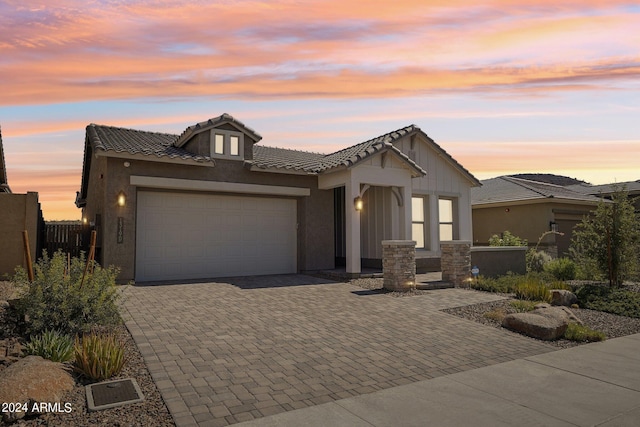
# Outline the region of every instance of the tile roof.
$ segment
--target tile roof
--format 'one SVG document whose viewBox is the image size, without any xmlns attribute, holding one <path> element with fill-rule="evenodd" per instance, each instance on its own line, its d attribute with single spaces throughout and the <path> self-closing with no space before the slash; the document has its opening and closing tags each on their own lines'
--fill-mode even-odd
<svg viewBox="0 0 640 427">
<path fill-rule="evenodd" d="M 472 205 L 480 205 L 505 202 L 527 201 L 545 199 L 556 199 L 585 202 L 591 202 L 595 204 L 600 200 L 598 197 L 582 194 L 562 186 L 541 182 L 522 179 L 509 176 L 503 176 L 482 181 L 482 187 L 476 188 L 472 188 Z"/>
<path fill-rule="evenodd" d="M 392 151 L 402 158 L 420 174 L 426 173 L 421 167 L 394 146 L 393 143 L 402 137 L 420 129 L 413 125 L 398 130 L 329 154 L 323 154 L 254 145 L 254 158 L 251 165 L 264 169 L 268 168 L 285 169 L 304 171 L 310 173 L 320 173 L 338 167 L 349 167 L 377 153 L 388 150 Z"/>
<path fill-rule="evenodd" d="M 87 136 L 95 150 L 110 151 L 121 153 L 151 155 L 158 157 L 178 158 L 185 160 L 193 160 L 199 162 L 211 162 L 211 157 L 197 155 L 183 149 L 173 146 L 178 135 L 142 131 L 123 128 L 90 124 L 87 128 Z"/>
<path fill-rule="evenodd" d="M 222 115 L 207 120 L 188 127 L 182 133 L 175 142 L 175 147 L 180 147 L 183 145 L 194 135 L 225 123 L 231 123 L 248 135 L 256 142 L 261 140 L 263 138 L 257 132 L 232 116 L 224 112 Z"/>
<path fill-rule="evenodd" d="M 593 185 L 581 184 L 568 186 L 566 187 L 572 190 L 584 194 L 596 195 L 603 194 L 607 195 L 610 194 L 615 193 L 616 189 L 619 188 L 625 187 L 628 192 L 632 194 L 640 194 L 640 180 L 636 180 L 638 181 L 633 181 L 609 184 L 599 185 Z"/>
</svg>

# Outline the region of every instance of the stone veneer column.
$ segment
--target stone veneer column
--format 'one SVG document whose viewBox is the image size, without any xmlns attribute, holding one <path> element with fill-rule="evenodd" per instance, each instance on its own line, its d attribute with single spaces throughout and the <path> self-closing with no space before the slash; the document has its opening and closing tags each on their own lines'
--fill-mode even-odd
<svg viewBox="0 0 640 427">
<path fill-rule="evenodd" d="M 407 291 L 415 288 L 416 263 L 415 262 L 415 241 L 399 240 L 384 240 L 382 243 L 382 256 L 384 283 L 383 288 L 394 291 Z"/>
<path fill-rule="evenodd" d="M 471 273 L 471 241 L 448 241 L 446 242 L 441 242 L 441 250 L 442 254 L 441 258 L 442 280 L 450 282 L 457 287 L 461 287 L 464 280 L 470 277 Z"/>
</svg>

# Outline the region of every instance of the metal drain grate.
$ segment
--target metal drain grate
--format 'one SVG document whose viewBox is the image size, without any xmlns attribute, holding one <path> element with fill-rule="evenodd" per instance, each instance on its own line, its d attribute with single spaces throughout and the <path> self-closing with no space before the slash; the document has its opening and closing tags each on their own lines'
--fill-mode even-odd
<svg viewBox="0 0 640 427">
<path fill-rule="evenodd" d="M 86 394 L 89 411 L 94 411 L 106 409 L 124 405 L 143 401 L 144 397 L 135 379 L 128 378 L 87 385 L 86 388 Z"/>
</svg>

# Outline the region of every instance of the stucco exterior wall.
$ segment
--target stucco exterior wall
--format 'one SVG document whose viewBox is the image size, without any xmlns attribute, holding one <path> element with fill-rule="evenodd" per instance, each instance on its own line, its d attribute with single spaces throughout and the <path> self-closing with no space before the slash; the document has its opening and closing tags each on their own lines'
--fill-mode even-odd
<svg viewBox="0 0 640 427">
<path fill-rule="evenodd" d="M 121 269 L 118 280 L 123 283 L 135 278 L 135 245 L 137 192 L 145 189 L 130 185 L 131 175 L 184 179 L 309 188 L 312 195 L 298 198 L 298 271 L 334 268 L 333 194 L 333 190 L 318 190 L 316 176 L 292 175 L 249 171 L 241 161 L 215 159 L 215 166 L 204 166 L 196 164 L 179 164 L 115 158 L 104 158 L 106 162 L 104 184 L 104 196 L 101 209 L 102 215 L 102 264 L 107 265 L 115 265 Z M 117 242 L 118 217 L 123 217 L 124 238 L 121 244 Z M 126 196 L 126 204 L 123 208 L 117 205 L 117 196 L 122 191 Z M 88 198 L 86 211 L 91 212 L 95 209 L 90 205 L 94 201 Z M 97 177 L 92 176 L 91 186 Z M 129 163 L 128 167 L 123 166 L 125 161 Z"/>
<path fill-rule="evenodd" d="M 22 230 L 27 230 L 32 261 L 35 263 L 37 259 L 38 224 L 40 215 L 40 207 L 38 201 L 38 192 L 29 192 L 25 194 L 0 193 L 0 281 L 5 275 L 12 276 L 15 272 L 15 268 L 19 266 L 26 267 Z"/>
<path fill-rule="evenodd" d="M 541 243 L 544 246 L 557 245 L 560 255 L 566 254 L 569 246 L 574 226 L 596 206 L 566 203 L 546 202 L 542 201 L 526 204 L 502 205 L 495 207 L 473 207 L 473 241 L 476 246 L 487 245 L 490 237 L 494 234 L 500 234 L 507 230 L 518 237 L 527 239 L 530 245 L 535 245 L 543 234 L 550 230 L 550 223 L 555 222 L 559 227 L 558 231 L 563 232 L 564 236 L 552 234 L 546 236 Z"/>
</svg>

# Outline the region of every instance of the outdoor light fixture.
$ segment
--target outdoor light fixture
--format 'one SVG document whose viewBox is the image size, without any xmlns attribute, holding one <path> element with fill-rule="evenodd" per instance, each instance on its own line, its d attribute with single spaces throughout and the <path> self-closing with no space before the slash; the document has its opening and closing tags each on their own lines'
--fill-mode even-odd
<svg viewBox="0 0 640 427">
<path fill-rule="evenodd" d="M 354 204 L 355 208 L 357 211 L 361 211 L 363 208 L 363 201 L 361 197 L 359 196 L 354 199 Z"/>
<path fill-rule="evenodd" d="M 122 191 L 118 194 L 117 201 L 118 206 L 123 207 L 126 205 L 126 197 L 124 193 Z"/>
<path fill-rule="evenodd" d="M 550 231 L 555 232 L 559 231 L 558 230 L 558 224 L 554 221 L 550 221 L 549 226 Z"/>
</svg>

